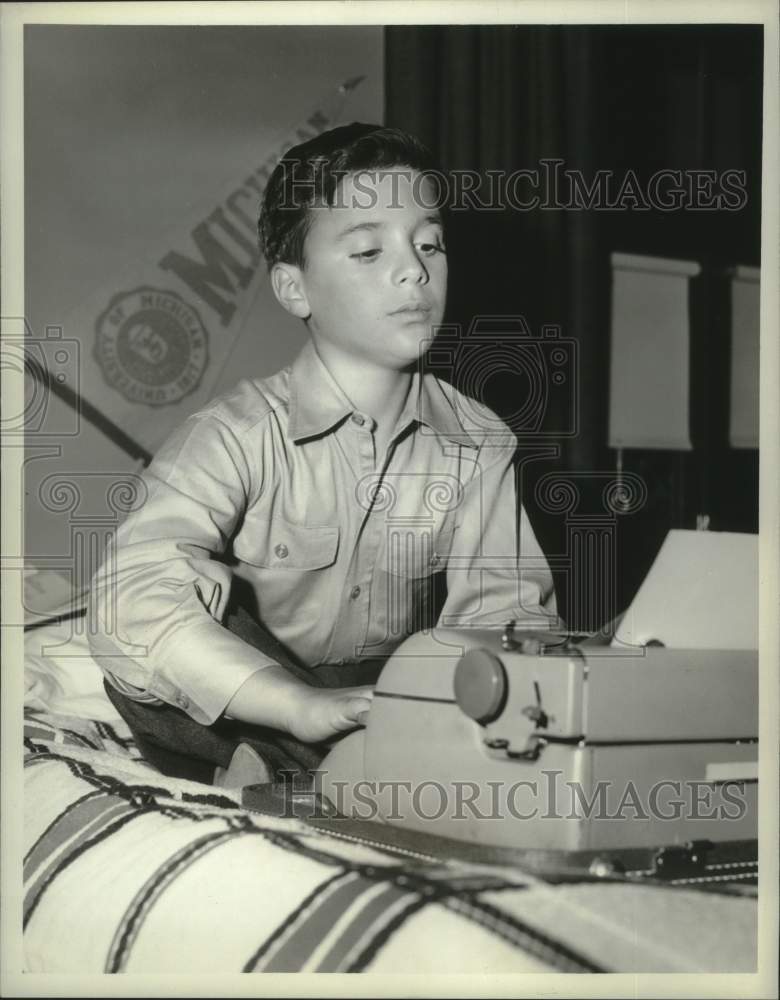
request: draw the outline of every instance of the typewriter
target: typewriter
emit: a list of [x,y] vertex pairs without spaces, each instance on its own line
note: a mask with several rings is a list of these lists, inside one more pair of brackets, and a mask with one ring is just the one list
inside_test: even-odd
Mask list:
[[[628,872],[675,881],[754,880],[757,872],[758,668],[756,620],[748,608],[741,626],[734,614],[726,634],[685,616],[685,602],[700,601],[711,618],[718,600],[701,592],[722,587],[722,575],[705,572],[713,542],[671,537],[611,642],[507,627],[481,630],[439,628],[409,637],[390,657],[379,678],[365,728],[352,732],[333,747],[316,777],[316,798],[326,825],[346,816],[361,834],[416,849],[432,848],[494,861],[521,858],[524,864],[559,871],[584,867],[600,876]],[[671,568],[677,579],[674,590],[687,647],[677,632],[673,614],[646,616],[645,606],[674,591],[663,583]],[[754,536],[737,536],[747,573]],[[686,584],[681,572],[700,580],[686,597],[678,592]],[[706,547],[705,558],[691,559],[690,546]],[[732,583],[740,573],[732,551],[729,555]]]

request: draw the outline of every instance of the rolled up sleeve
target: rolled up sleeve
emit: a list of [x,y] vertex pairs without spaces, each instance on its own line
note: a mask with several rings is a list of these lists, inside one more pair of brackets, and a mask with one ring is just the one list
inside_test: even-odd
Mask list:
[[457,510],[456,525],[447,568],[447,598],[440,614],[439,625],[449,627],[481,627],[505,625],[513,619],[519,628],[536,629],[556,628],[558,624],[552,574],[524,509],[518,503],[514,462],[515,443],[508,441],[505,447],[481,449],[474,460],[473,473],[465,486]]
[[92,653],[98,664],[126,690],[129,684],[139,700],[158,700],[178,706],[203,725],[215,722],[247,677],[274,662],[221,625],[229,596],[233,573],[223,558],[251,495],[262,488],[234,431],[211,412],[190,418],[163,446],[144,475],[147,494],[141,507],[126,518],[91,585],[88,635]]

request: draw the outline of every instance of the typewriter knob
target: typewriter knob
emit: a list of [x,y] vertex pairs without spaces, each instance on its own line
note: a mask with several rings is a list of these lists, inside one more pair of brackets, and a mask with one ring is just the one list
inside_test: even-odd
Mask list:
[[503,709],[506,700],[508,685],[505,669],[500,659],[485,649],[474,649],[462,656],[456,667],[454,677],[454,692],[456,701],[463,712],[479,723],[484,724],[498,717]]

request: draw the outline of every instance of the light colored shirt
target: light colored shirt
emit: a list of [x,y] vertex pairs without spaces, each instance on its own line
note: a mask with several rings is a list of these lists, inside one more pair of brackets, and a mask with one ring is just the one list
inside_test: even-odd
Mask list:
[[274,662],[221,625],[235,574],[253,588],[261,623],[303,662],[313,665],[387,656],[425,622],[433,574],[446,570],[447,595],[437,624],[450,627],[503,625],[513,618],[521,628],[554,626],[555,602],[551,574],[526,515],[517,502],[513,458],[517,439],[494,413],[430,374],[414,373],[407,400],[384,455],[376,455],[373,418],[355,410],[309,343],[290,367],[265,380],[248,379],[192,416],[167,440],[143,475],[149,495],[118,529],[114,548],[93,580],[90,608],[92,652],[113,683],[133,698],[177,705],[203,724],[215,722],[246,678]]

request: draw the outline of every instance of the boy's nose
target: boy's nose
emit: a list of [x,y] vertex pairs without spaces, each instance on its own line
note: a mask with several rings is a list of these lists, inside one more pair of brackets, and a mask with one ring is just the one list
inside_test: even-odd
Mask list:
[[416,252],[412,251],[403,256],[399,262],[396,271],[396,278],[400,283],[415,284],[422,284],[428,281],[428,273],[422,261],[418,256]]

